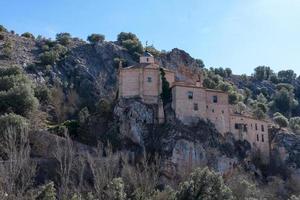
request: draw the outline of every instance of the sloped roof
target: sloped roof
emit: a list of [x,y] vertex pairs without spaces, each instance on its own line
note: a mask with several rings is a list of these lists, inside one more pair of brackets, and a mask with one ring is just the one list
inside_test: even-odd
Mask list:
[[146,50],[143,54],[144,57],[152,57],[154,56],[147,51]]

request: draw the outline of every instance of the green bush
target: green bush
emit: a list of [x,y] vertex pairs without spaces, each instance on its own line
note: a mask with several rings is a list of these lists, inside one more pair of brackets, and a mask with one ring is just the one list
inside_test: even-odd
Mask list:
[[237,92],[231,92],[228,94],[228,98],[229,104],[234,105],[232,104],[237,104],[239,100],[239,97]]
[[205,78],[203,81],[203,86],[210,89],[214,89],[218,86],[217,85],[214,81],[209,78]]
[[297,75],[296,74],[293,70],[281,70],[283,71],[279,71],[278,74],[278,78],[279,82],[286,83],[290,83],[294,80],[295,80]]
[[0,68],[0,79],[1,83],[0,98],[0,114],[13,112],[23,116],[27,116],[31,112],[37,109],[38,104],[38,100],[34,96],[34,94],[31,81],[20,70],[15,67],[9,68]]
[[203,169],[199,168],[195,170],[194,171],[190,176],[188,180],[180,184],[180,188],[177,194],[176,199],[179,200],[199,200],[197,199],[215,200],[220,199],[225,200],[229,200],[233,199],[232,193],[230,189],[225,185],[221,176],[216,173],[212,171],[210,171],[207,167]]
[[269,78],[272,77],[270,76],[274,74],[273,70],[271,70],[271,68],[267,66],[259,66],[255,68],[254,78],[257,80],[261,81],[264,80],[269,80]]
[[200,59],[195,59],[195,60],[197,64],[200,68],[204,68],[205,66],[204,62]]
[[99,42],[103,42],[105,40],[105,36],[101,34],[92,34],[88,36],[87,39],[91,44],[94,44]]
[[0,32],[7,32],[7,29],[2,25],[0,25]]
[[7,91],[1,91],[0,94],[0,107],[1,113],[6,113],[13,112],[20,115],[25,116],[26,116],[31,112],[37,109],[38,104],[38,100],[34,97],[33,91],[30,85],[19,85],[21,86],[14,87],[10,89]]
[[20,35],[23,37],[30,38],[31,39],[35,39],[34,35],[28,32],[26,32]]
[[287,118],[280,114],[275,114],[277,115],[273,116],[273,119],[275,123],[279,125],[280,128],[285,127],[287,127],[289,124],[289,122]]
[[21,116],[16,114],[11,113],[9,114],[0,115],[0,135],[2,138],[2,134],[9,131],[7,130],[14,127],[16,131],[19,132],[23,129],[27,129],[29,126],[28,122],[25,118]]
[[3,45],[2,50],[3,55],[7,57],[8,58],[10,58],[12,56],[13,50],[13,44],[10,40],[6,40]]
[[69,44],[70,44],[71,38],[71,37],[70,33],[60,33],[56,35],[56,39],[60,44],[65,46]]
[[45,45],[42,45],[41,49],[43,50],[41,51],[49,51],[50,49],[50,48],[47,44],[43,44]]
[[42,189],[42,190],[36,199],[37,200],[56,200],[56,190],[54,186],[54,183],[53,182],[49,182],[49,183],[43,186]]
[[14,87],[24,84],[31,84],[30,80],[23,74],[15,74],[17,75],[6,76],[0,77],[0,91],[6,91]]
[[45,85],[39,85],[35,87],[34,92],[35,96],[40,102],[44,103],[48,103],[50,99],[51,95],[51,93],[47,86]]
[[0,77],[15,75],[23,73],[22,72],[21,68],[20,68],[16,66],[11,66],[13,67],[0,67]]
[[294,118],[290,118],[289,123],[290,128],[296,133],[299,134],[300,132],[300,117],[292,117]]
[[119,44],[127,49],[130,55],[131,54],[134,58],[136,60],[138,60],[140,55],[143,53],[143,47],[140,41],[135,34],[129,32],[129,33],[122,32],[118,35],[117,40]]
[[294,108],[298,105],[298,101],[294,98],[294,93],[288,89],[284,88],[286,87],[281,87],[279,91],[278,89],[274,95],[273,94],[272,100],[270,104],[270,109],[274,112],[279,112],[286,116],[291,116],[291,113]]
[[159,51],[152,45],[149,46],[148,45],[146,51],[148,52],[155,57],[159,56],[160,55],[160,51]]
[[52,51],[47,51],[41,54],[40,55],[41,64],[46,65],[54,65],[56,61],[58,58],[58,54],[54,51],[50,50]]
[[124,200],[126,199],[125,186],[124,182],[122,178],[114,178],[108,185],[106,191],[107,196],[108,198],[106,199],[119,200]]

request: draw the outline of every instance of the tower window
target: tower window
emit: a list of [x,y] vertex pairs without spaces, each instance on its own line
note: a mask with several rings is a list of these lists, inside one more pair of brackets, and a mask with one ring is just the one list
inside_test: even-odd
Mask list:
[[217,103],[218,101],[218,97],[217,96],[213,96],[213,103]]
[[213,114],[215,111],[213,108],[212,110]]
[[194,103],[194,110],[197,111],[199,110],[198,105],[197,103]]
[[261,137],[261,141],[264,142],[264,135],[262,133]]
[[222,110],[222,114],[224,114],[224,110]]
[[257,124],[255,124],[255,130],[258,130]]
[[259,135],[257,133],[257,141],[259,141]]
[[192,91],[188,91],[187,95],[188,93],[188,99],[193,99],[193,92]]
[[261,125],[261,131],[264,132],[264,125]]
[[147,77],[147,81],[150,82],[152,82],[152,77]]
[[149,62],[149,58],[146,58],[146,61]]

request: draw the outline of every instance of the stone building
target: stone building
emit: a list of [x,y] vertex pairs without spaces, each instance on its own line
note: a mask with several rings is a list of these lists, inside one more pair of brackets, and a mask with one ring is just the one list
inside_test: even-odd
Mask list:
[[[164,119],[164,114],[163,110],[162,103],[160,96],[162,89],[162,85],[161,74],[159,65],[155,63],[154,57],[150,53],[146,52],[140,57],[140,61],[138,64],[128,67],[124,68],[120,67],[119,70],[119,79],[118,77],[119,85],[119,96],[125,98],[140,98],[144,102],[150,104],[158,104],[158,121],[163,123]],[[163,68],[167,80],[171,85],[175,80],[175,74],[173,71]]]
[[233,112],[228,101],[228,93],[218,90],[208,89],[202,86],[201,80],[199,80],[194,83],[183,81],[175,81],[175,72],[162,67],[155,63],[154,57],[150,54],[146,52],[140,57],[140,61],[138,64],[125,68],[119,68],[119,96],[123,98],[133,98],[138,97],[144,102],[148,104],[158,105],[158,122],[164,122],[164,114],[162,101],[160,97],[162,90],[161,72],[160,71],[161,67],[165,71],[165,76],[170,85],[172,93],[172,107],[175,112],[177,118],[181,120],[183,123],[188,124],[195,122],[201,118],[212,122],[220,133],[224,135],[229,132],[233,133],[234,137],[239,140],[247,140],[253,148],[260,151],[266,160],[269,158],[268,122],[263,120],[258,120],[246,115],[239,115]]
[[[159,65],[155,63],[154,58],[150,53],[146,52],[140,57],[140,61],[138,64],[128,67],[119,69],[119,93],[120,97],[131,98],[135,97],[139,97],[145,102],[151,104],[155,104],[159,103],[160,99],[162,81],[161,80],[161,74]],[[175,74],[173,71],[163,68],[165,72],[165,76],[168,82],[171,84],[175,81]]]

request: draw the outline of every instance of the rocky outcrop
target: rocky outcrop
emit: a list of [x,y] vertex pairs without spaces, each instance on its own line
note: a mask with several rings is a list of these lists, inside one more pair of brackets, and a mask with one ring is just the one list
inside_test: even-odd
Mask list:
[[271,146],[271,156],[273,159],[274,166],[275,165],[279,166],[283,164],[285,166],[295,168],[300,168],[300,135],[297,135],[293,133],[285,131],[280,131],[275,134],[275,135],[272,141]]
[[140,99],[120,99],[114,109],[114,113],[115,119],[119,127],[120,138],[122,138],[124,145],[128,147],[129,146],[136,148],[144,152],[145,146],[145,138],[149,137],[151,132],[151,128],[157,123],[155,113],[156,109],[157,109],[155,105],[147,105],[142,103]]
[[163,158],[164,162],[163,172],[168,177],[174,177],[183,171],[187,171],[196,166],[209,166],[223,173],[231,169],[238,160],[238,154],[234,152],[235,147],[234,142],[230,143],[224,139],[221,134],[217,132],[213,125],[205,121],[200,120],[195,124],[189,126],[185,125],[175,118],[172,110],[168,105],[165,111],[168,120],[163,124],[158,124],[156,115],[157,109],[155,105],[150,105],[142,103],[140,99],[120,99],[117,103],[114,109],[114,115],[118,125],[121,138],[124,147],[134,152],[137,157],[142,153],[146,152],[152,154],[158,153]]

